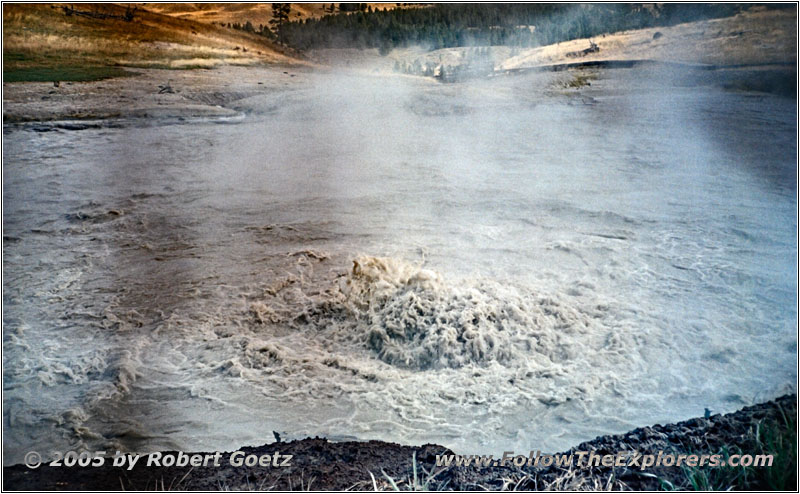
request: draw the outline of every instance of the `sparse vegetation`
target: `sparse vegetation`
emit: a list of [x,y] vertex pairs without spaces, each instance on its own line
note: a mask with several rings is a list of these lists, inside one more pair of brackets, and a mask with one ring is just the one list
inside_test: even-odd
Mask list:
[[[236,31],[153,13],[141,8],[136,10],[112,4],[92,5],[70,10],[51,4],[9,4],[3,6],[3,67],[4,81],[71,80],[75,81],[94,80],[126,74],[119,66],[160,66],[174,68],[194,66],[211,66],[218,63],[255,63],[291,59],[288,53],[269,40],[253,33]],[[85,11],[86,15],[75,14]]]
[[787,414],[781,407],[781,420],[776,422],[758,421],[750,431],[742,446],[735,445],[722,447],[717,453],[721,455],[727,463],[732,455],[772,455],[772,466],[732,466],[728,465],[721,467],[683,467],[684,481],[666,482],[665,485],[682,490],[690,489],[698,491],[719,490],[765,490],[788,491],[797,489],[797,432],[795,416]]
[[562,87],[568,89],[579,89],[591,85],[591,81],[596,79],[597,77],[595,74],[582,72],[577,72],[568,80],[562,83]]
[[[438,472],[434,472],[432,466],[430,471],[418,464],[416,457],[416,451],[412,455],[412,470],[411,475],[404,479],[398,481],[383,471],[381,472],[388,485],[384,482],[379,485],[374,475],[370,472],[373,487],[375,491],[384,490],[390,490],[399,491],[403,490],[412,491],[427,491],[436,490],[440,491],[446,489],[448,482],[434,482],[436,476]],[[391,486],[391,489],[386,488]]]

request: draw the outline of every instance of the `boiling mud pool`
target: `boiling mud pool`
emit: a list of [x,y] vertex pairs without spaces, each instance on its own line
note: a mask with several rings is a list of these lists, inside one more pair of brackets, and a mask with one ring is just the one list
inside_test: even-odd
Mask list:
[[568,93],[532,75],[451,85],[364,76],[323,74],[284,92],[255,95],[238,103],[246,115],[237,124],[206,121],[117,122],[108,128],[36,132],[25,126],[4,126],[3,250],[4,446],[7,463],[16,463],[30,449],[226,450],[271,441],[273,429],[290,439],[311,435],[443,444],[465,453],[564,449],[596,435],[701,415],[706,407],[721,413],[791,390],[796,376],[796,133],[794,100],[675,83],[632,69],[605,72],[590,88]]

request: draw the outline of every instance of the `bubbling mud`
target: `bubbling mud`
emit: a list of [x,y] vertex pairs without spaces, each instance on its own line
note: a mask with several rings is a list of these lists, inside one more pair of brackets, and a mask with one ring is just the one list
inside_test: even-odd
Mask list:
[[244,116],[237,124],[149,119],[142,126],[114,120],[115,126],[46,132],[5,124],[3,312],[5,462],[18,463],[29,450],[227,451],[271,439],[275,429],[287,440],[309,436],[416,443],[437,442],[465,454],[501,453],[505,449],[558,451],[601,434],[701,415],[705,407],[720,413],[785,393],[796,380],[796,134],[795,104],[777,97],[655,82],[649,71],[620,69],[603,73],[592,85],[570,94],[552,93],[548,73],[447,85],[410,78],[321,73],[293,86],[240,100]]
[[591,317],[549,298],[527,293],[520,294],[516,289],[486,281],[460,286],[449,285],[437,272],[392,259],[363,256],[353,261],[353,269],[340,285],[345,305],[356,321],[357,327],[363,331],[366,346],[385,362],[410,369],[459,368],[469,364],[483,364],[493,361],[509,367],[531,358],[542,365],[567,359],[578,343],[576,339],[585,334],[591,325]]
[[[279,386],[288,397],[312,388],[320,396],[336,396],[345,393],[369,400],[378,390],[393,389],[410,402],[402,405],[393,394],[380,408],[399,409],[408,417],[431,415],[431,401],[442,403],[434,415],[443,414],[451,406],[495,402],[499,410],[517,407],[522,403],[545,405],[586,400],[609,385],[624,389],[628,372],[620,372],[621,368],[631,369],[642,359],[627,328],[608,320],[609,305],[599,303],[588,305],[521,286],[484,279],[451,280],[422,264],[389,257],[360,256],[351,261],[353,267],[345,272],[341,266],[326,270],[321,267],[331,262],[321,256],[304,256],[297,260],[299,272],[264,289],[265,297],[248,305],[254,333],[245,345],[243,355],[224,365],[232,375]],[[321,275],[308,276],[312,264]],[[268,328],[276,328],[272,338],[267,338]],[[293,329],[279,335],[287,325]],[[313,374],[313,385],[306,379]]]

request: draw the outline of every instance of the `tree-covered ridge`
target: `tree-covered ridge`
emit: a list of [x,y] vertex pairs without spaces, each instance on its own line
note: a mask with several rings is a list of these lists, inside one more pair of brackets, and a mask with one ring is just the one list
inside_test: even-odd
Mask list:
[[678,23],[730,16],[754,4],[505,4],[491,3],[457,4],[447,3],[418,9],[368,10],[349,8],[360,4],[339,4],[338,13],[319,18],[286,23],[282,29],[286,42],[297,49],[328,48],[380,48],[384,54],[394,47],[413,45],[428,46],[433,49],[458,46],[473,46],[502,45],[527,47],[545,45],[573,39],[591,37],[624,30],[673,25]]

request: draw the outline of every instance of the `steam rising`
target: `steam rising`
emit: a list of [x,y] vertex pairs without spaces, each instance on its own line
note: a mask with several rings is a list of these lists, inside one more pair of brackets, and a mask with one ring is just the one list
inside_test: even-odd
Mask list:
[[[5,410],[13,439],[3,444],[13,461],[30,449],[103,448],[213,450],[264,442],[263,430],[276,430],[289,439],[312,435],[418,443],[439,442],[465,453],[491,453],[505,449],[556,451],[601,433],[698,415],[706,407],[725,412],[784,389],[796,380],[795,105],[777,96],[728,92],[684,73],[637,68],[612,71],[537,73],[451,84],[357,68],[299,73],[283,91],[243,93],[231,106],[244,114],[240,123],[224,125],[211,121],[42,133],[10,126],[5,133],[4,248]],[[572,77],[591,73],[591,86],[570,88]],[[290,77],[243,70],[242,77]]]

